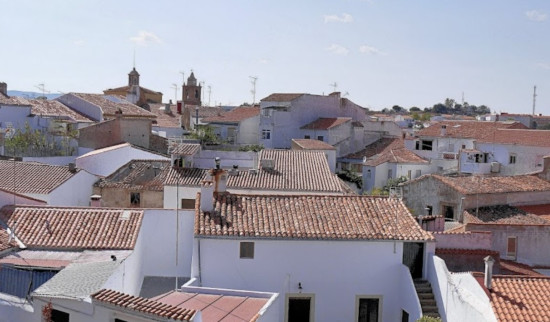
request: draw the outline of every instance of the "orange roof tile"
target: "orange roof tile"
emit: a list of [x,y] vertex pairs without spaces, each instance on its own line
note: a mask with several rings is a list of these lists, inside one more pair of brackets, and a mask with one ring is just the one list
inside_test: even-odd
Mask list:
[[202,122],[209,123],[238,123],[246,119],[254,117],[259,116],[260,112],[260,108],[256,106],[252,107],[248,106],[240,106],[229,111],[221,113],[221,115],[217,115],[208,117],[203,119]]
[[501,144],[518,145],[530,146],[545,147],[550,147],[550,130],[510,129],[496,129],[493,133],[493,135],[486,136],[478,141],[480,142],[493,143]]
[[4,206],[0,211],[0,219],[12,229],[17,222],[15,234],[23,244],[30,248],[81,249],[133,249],[135,245],[143,217],[143,211],[133,209],[87,208],[52,207],[40,206]]
[[24,103],[31,106],[31,114],[49,117],[56,117],[62,119],[64,118],[70,120],[78,122],[86,122],[90,123],[93,121],[82,114],[76,111],[71,109],[58,101],[54,100],[36,99],[28,99],[18,98],[20,102]]
[[366,162],[365,165],[370,166],[377,166],[384,163],[417,163],[428,164],[429,162],[423,158],[417,155],[411,151],[404,147],[399,148],[387,150],[378,156]]
[[550,221],[550,204],[543,204],[541,205],[535,205],[515,206],[518,208],[526,212],[539,216],[544,219]]
[[0,93],[0,105],[6,105],[25,106],[30,106],[29,102],[19,97],[11,97],[6,95],[2,93]]
[[464,223],[486,223],[491,224],[514,225],[550,225],[550,222],[536,215],[508,205],[499,205],[495,206],[480,207],[477,209],[468,209],[464,211]]
[[159,191],[163,191],[164,187],[164,182],[169,171],[170,164],[170,160],[132,160],[121,167],[107,177],[102,179],[95,184],[96,187],[105,188],[128,189]]
[[172,154],[183,156],[188,156],[196,154],[200,149],[200,144],[182,143],[178,144],[176,144],[170,147],[171,151],[169,152]]
[[16,161],[0,160],[0,188],[2,188],[19,193],[47,194],[79,172],[70,172],[68,166],[64,166],[50,165],[33,162],[22,162]]
[[455,177],[443,176],[435,174],[429,174],[405,183],[404,185],[410,184],[417,181],[424,180],[430,177],[440,181],[461,193],[466,195],[477,194],[505,193],[510,192],[525,192],[546,191],[550,191],[550,182],[544,180],[532,175],[504,176],[463,176]]
[[168,114],[165,110],[166,104],[160,103],[148,103],[150,108],[150,112],[156,115],[156,119],[153,123],[153,126],[168,128],[181,128],[180,119],[181,115],[176,112],[176,105],[169,105],[169,109]]
[[317,196],[243,195],[221,194],[216,197],[214,213],[205,213],[196,208],[195,227],[195,236],[206,236],[244,238],[269,238],[292,239],[329,240],[434,240],[433,235],[421,228],[401,201],[393,198],[361,196]]
[[174,305],[165,304],[158,301],[152,300],[145,298],[126,294],[112,290],[103,289],[91,295],[93,302],[98,302],[112,306],[118,307],[122,309],[141,313],[153,318],[159,318],[168,319],[176,321],[192,321],[197,311],[193,309],[184,308]]
[[336,127],[352,120],[352,118],[348,117],[339,117],[335,118],[319,118],[316,120],[312,122],[301,127],[301,129],[318,130],[327,130]]
[[156,115],[140,107],[129,102],[123,97],[119,96],[98,94],[82,93],[69,93],[77,97],[101,108],[104,117],[113,117],[117,116],[118,111],[122,111],[122,116],[139,117],[152,118],[156,118]]
[[300,147],[305,150],[334,150],[337,149],[333,146],[325,142],[319,140],[309,139],[292,139],[293,143],[294,142]]
[[371,158],[376,155],[380,154],[392,149],[404,147],[404,141],[400,138],[380,138],[380,139],[366,146],[363,150],[353,153],[346,155],[345,158],[350,159],[361,159],[364,157]]
[[306,95],[303,93],[274,93],[260,100],[262,101],[283,102],[289,102],[303,95]]
[[489,292],[489,296],[493,310],[498,320],[502,322],[523,321],[550,321],[550,299],[547,294],[550,294],[550,278],[546,277],[533,277],[515,276],[493,275],[492,284],[492,288]]
[[[463,138],[482,139],[486,137],[493,137],[494,130],[501,129],[527,129],[524,125],[518,122],[494,122],[472,121],[442,121],[432,124],[432,125],[417,132],[415,136],[418,137],[444,137]],[[446,127],[446,134],[442,136],[441,128],[444,124]],[[411,139],[411,136],[406,138]]]
[[536,276],[546,276],[534,270],[531,266],[513,261],[508,260],[500,259],[500,265],[502,274],[507,275],[513,275]]

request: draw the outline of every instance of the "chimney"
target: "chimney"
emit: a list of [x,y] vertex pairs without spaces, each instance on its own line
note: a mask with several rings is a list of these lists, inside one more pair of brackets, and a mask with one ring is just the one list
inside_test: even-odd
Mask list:
[[227,178],[228,176],[227,171],[223,170],[220,165],[222,160],[218,157],[216,157],[215,160],[216,167],[210,171],[210,174],[212,178],[214,186],[214,194],[223,193],[226,191],[227,182]]
[[492,287],[492,285],[493,265],[495,261],[491,256],[488,256],[484,258],[485,266],[484,285],[489,291]]
[[77,171],[75,163],[70,163],[68,164],[69,170],[72,173],[76,173],[76,169]]
[[90,206],[93,207],[101,207],[101,195],[92,195],[90,198]]
[[169,103],[165,104],[164,111],[165,114],[171,114],[171,104],[167,104]]
[[7,83],[3,82],[0,82],[0,93],[5,94],[3,95],[8,96],[7,93]]
[[441,136],[445,136],[446,134],[446,127],[448,126],[444,125],[441,125]]
[[550,180],[550,156],[547,156],[543,157],[543,168],[539,176],[540,177],[548,181]]
[[204,180],[201,185],[200,202],[200,210],[203,212],[212,212],[214,209],[214,186],[212,181],[210,181]]

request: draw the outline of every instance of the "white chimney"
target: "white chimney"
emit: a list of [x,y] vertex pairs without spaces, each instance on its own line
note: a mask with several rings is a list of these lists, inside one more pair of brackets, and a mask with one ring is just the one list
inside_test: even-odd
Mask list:
[[441,125],[441,136],[445,136],[446,134],[446,127],[448,126],[444,125]]
[[203,212],[212,212],[214,209],[214,186],[212,181],[205,181],[207,180],[203,181],[201,185],[200,202],[200,210]]
[[485,267],[484,284],[486,288],[490,290],[492,287],[492,283],[493,267],[495,260],[490,256],[484,257]]
[[92,195],[90,198],[90,206],[93,207],[101,207],[101,195]]

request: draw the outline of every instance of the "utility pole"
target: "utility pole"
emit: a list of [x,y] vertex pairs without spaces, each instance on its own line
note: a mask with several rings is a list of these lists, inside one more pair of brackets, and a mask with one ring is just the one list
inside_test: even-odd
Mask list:
[[535,114],[536,98],[537,94],[536,93],[536,85],[534,86],[533,99],[533,109],[532,113],[534,117]]
[[251,78],[251,82],[253,86],[251,92],[253,96],[252,105],[253,107],[255,103],[256,87],[256,83],[258,78],[257,76],[249,76],[250,80]]

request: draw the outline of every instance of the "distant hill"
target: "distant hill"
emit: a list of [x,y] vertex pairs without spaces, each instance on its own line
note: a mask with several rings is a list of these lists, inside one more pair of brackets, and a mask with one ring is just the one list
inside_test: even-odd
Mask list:
[[[9,95],[7,96],[12,96],[21,97],[29,99],[33,99],[39,97],[44,95],[42,94],[43,93],[24,91],[10,90],[8,90],[7,94]],[[47,98],[48,99],[54,99],[62,95],[64,95],[60,93],[52,93],[48,94],[44,94]]]

